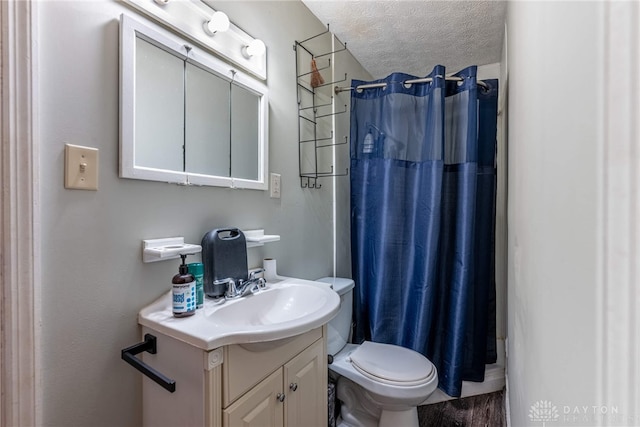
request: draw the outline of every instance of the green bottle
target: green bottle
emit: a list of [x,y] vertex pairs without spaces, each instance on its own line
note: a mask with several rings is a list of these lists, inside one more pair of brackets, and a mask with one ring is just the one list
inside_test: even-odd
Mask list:
[[188,272],[195,277],[196,285],[196,308],[198,309],[203,307],[204,303],[204,298],[203,279],[204,271],[202,263],[189,263],[188,266]]

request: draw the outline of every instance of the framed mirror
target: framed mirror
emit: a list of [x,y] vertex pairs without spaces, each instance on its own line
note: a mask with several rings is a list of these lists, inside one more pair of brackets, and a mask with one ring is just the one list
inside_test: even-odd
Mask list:
[[263,83],[248,75],[233,68],[207,51],[152,23],[142,23],[126,15],[121,15],[121,30],[120,116],[121,124],[120,153],[120,177],[192,185],[205,185],[266,190],[268,165],[268,91]]

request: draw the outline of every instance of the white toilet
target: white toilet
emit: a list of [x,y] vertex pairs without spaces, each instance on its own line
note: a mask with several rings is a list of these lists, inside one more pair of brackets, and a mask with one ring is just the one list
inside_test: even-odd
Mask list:
[[376,426],[405,427],[418,426],[417,405],[425,401],[438,385],[438,378],[435,366],[422,354],[403,347],[366,341],[360,345],[347,344],[351,327],[354,282],[350,279],[327,277],[318,280],[332,285],[333,289],[340,295],[341,305],[337,316],[328,323],[328,338],[327,353],[333,356],[333,363],[329,365],[330,371],[339,376],[337,387],[337,397],[342,402],[341,415],[342,421],[339,425],[345,427],[372,427]]

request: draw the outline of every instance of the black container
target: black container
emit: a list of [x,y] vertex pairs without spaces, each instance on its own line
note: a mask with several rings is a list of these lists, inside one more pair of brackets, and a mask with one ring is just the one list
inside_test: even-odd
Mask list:
[[216,298],[223,296],[226,290],[226,284],[214,285],[214,281],[232,277],[237,283],[240,280],[246,281],[248,277],[247,250],[246,241],[245,237],[241,230],[234,228],[222,228],[215,229],[205,234],[201,242],[202,250],[202,261],[204,265],[204,292],[206,296]]

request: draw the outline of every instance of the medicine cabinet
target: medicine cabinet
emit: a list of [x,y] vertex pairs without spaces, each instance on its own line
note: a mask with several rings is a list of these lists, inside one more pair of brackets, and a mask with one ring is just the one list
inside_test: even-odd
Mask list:
[[120,177],[192,185],[203,185],[266,190],[268,163],[268,89],[263,83],[222,61],[207,51],[152,23],[143,23],[125,15],[121,15],[121,54],[121,104]]

